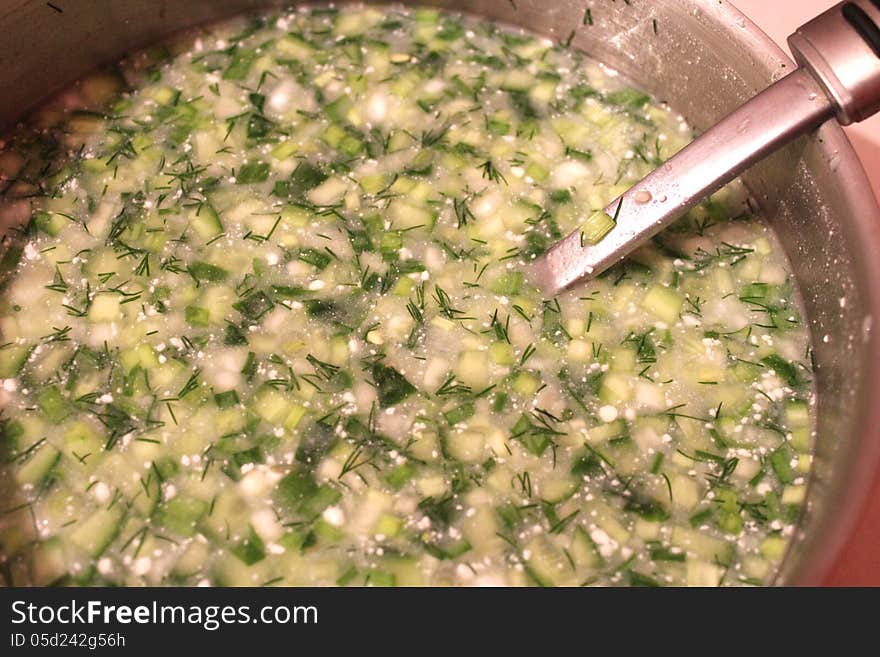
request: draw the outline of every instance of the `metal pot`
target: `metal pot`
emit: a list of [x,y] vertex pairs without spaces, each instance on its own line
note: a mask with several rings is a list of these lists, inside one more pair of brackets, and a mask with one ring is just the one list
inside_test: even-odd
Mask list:
[[[827,573],[851,529],[867,492],[880,454],[880,390],[873,385],[880,375],[880,338],[874,324],[880,314],[880,288],[870,283],[880,280],[880,213],[861,166],[841,129],[832,121],[815,135],[804,138],[753,169],[743,178],[758,204],[779,235],[799,284],[815,348],[815,382],[818,406],[815,458],[805,513],[779,574],[778,583],[819,584]],[[580,48],[629,77],[637,85],[666,101],[699,130],[707,127],[795,66],[777,46],[725,0],[642,0],[631,2],[590,2],[592,23],[586,25],[584,0],[440,0],[415,3],[474,13],[523,27]],[[4,91],[0,126],[11,124],[27,110],[94,67],[191,25],[278,3],[258,0],[93,0],[89,2],[6,0],[2,13],[5,37],[0,42],[0,86]]]

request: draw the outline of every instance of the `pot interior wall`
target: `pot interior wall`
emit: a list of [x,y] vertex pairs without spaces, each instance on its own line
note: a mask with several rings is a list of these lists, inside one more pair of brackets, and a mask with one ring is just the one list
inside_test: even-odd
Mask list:
[[[871,313],[880,303],[867,282],[880,276],[869,254],[878,248],[880,215],[853,152],[837,126],[827,124],[817,136],[807,137],[750,171],[745,181],[777,232],[795,270],[814,340],[818,405],[818,441],[808,509],[781,575],[783,582],[817,583],[851,522],[858,491],[865,488],[878,440],[880,405],[870,404],[871,384],[877,370],[878,348],[869,324]],[[597,57],[673,106],[697,129],[703,129],[790,69],[791,62],[726,2],[707,0],[645,0],[629,3],[591,0],[592,25],[584,25],[585,0],[479,0],[470,2],[445,0],[420,3],[467,11],[522,26],[563,42],[574,32],[571,44]],[[100,0],[63,6],[63,13],[38,0],[7,0],[2,11],[5,37],[0,42],[0,85],[4,90],[4,102],[0,108],[0,126],[10,124],[25,111],[97,65],[191,25],[276,3],[253,0],[202,0],[174,1]]]

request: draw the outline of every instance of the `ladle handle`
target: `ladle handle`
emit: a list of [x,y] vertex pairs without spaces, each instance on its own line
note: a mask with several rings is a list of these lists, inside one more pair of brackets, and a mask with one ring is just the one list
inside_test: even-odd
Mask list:
[[596,244],[586,244],[580,229],[567,236],[530,265],[529,277],[551,297],[579,280],[592,277],[612,266],[706,197],[776,150],[835,116],[844,124],[865,119],[880,108],[880,0],[857,0],[841,3],[798,29],[789,41],[800,66],[734,111],[612,202],[603,211],[616,221],[610,231]]
[[811,73],[834,104],[839,122],[844,125],[864,120],[880,110],[880,0],[851,0],[835,6],[799,28],[787,41],[798,64]]

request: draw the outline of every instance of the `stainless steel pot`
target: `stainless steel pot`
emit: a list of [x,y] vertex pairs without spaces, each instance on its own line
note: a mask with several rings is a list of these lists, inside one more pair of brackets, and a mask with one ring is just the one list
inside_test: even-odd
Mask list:
[[[853,525],[880,458],[880,389],[874,385],[880,374],[880,337],[874,324],[880,316],[880,264],[880,212],[856,155],[840,128],[832,121],[812,137],[804,138],[751,171],[743,178],[782,241],[798,280],[814,342],[818,404],[817,445],[806,511],[778,578],[782,584],[820,584]],[[790,69],[794,63],[726,0],[633,0],[624,3],[593,0],[440,0],[413,2],[478,14],[515,24],[582,49],[616,69],[678,110],[699,130],[709,126]],[[5,37],[0,42],[0,127],[10,124],[36,104],[92,68],[188,26],[269,5],[288,3],[254,0],[101,0],[79,1],[5,0],[0,12]],[[591,7],[592,25],[584,25],[585,6]]]

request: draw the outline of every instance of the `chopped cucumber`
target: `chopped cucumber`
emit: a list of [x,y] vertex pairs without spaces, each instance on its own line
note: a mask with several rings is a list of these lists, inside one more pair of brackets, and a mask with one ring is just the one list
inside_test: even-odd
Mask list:
[[97,73],[78,88],[89,109],[52,107],[10,133],[0,149],[0,216],[30,216],[27,228],[0,257],[0,476],[14,501],[1,534],[5,575],[11,585],[447,585],[732,585],[772,581],[806,499],[813,439],[812,369],[806,325],[783,253],[736,186],[726,188],[608,272],[545,300],[527,278],[527,264],[574,230],[588,249],[627,218],[598,211],[687,143],[691,133],[670,110],[577,52],[491,23],[438,10],[347,6],[268,12],[256,20],[206,26],[198,38],[152,54],[146,71],[134,56],[115,74]]
[[95,511],[92,515],[76,524],[70,534],[70,539],[73,544],[84,551],[93,559],[99,557],[113,542],[120,530],[124,516],[124,511],[117,506],[109,509],[102,509]]

